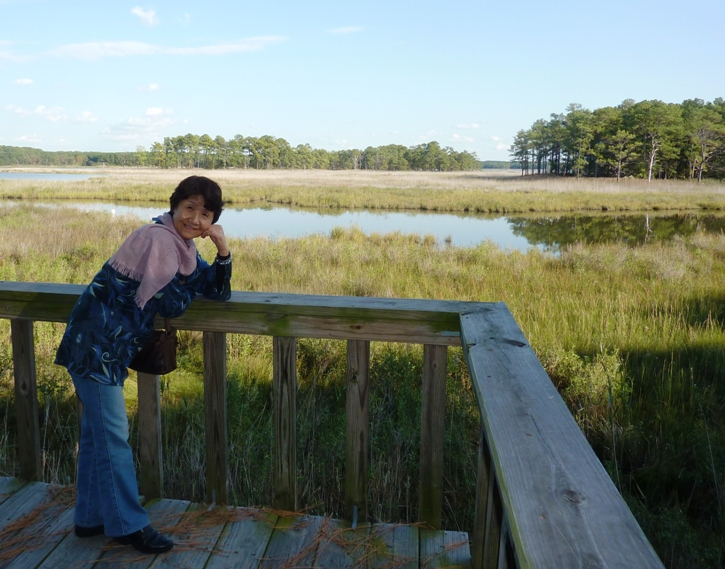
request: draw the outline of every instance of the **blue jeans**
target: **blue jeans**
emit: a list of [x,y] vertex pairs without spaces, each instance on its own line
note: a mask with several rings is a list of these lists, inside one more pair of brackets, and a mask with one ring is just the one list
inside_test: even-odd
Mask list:
[[100,384],[96,380],[73,377],[76,392],[83,404],[78,458],[77,493],[74,523],[85,528],[103,525],[107,536],[118,537],[137,531],[150,524],[147,512],[140,504],[132,450],[128,442],[129,431],[127,414],[121,386]]

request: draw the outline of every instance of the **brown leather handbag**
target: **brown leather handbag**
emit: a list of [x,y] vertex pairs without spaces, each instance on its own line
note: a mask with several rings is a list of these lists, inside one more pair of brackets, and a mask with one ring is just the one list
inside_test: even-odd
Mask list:
[[178,343],[176,332],[169,319],[164,319],[164,330],[154,330],[150,338],[134,358],[128,367],[138,372],[154,375],[163,375],[175,370],[177,366],[176,357],[176,350]]

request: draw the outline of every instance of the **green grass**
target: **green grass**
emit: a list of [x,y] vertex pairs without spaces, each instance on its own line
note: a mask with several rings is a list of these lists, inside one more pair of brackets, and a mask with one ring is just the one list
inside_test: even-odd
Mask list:
[[[438,244],[430,237],[395,234],[367,236],[357,230],[334,229],[331,234],[295,239],[234,239],[234,290],[446,299],[506,302],[595,450],[668,568],[719,567],[725,563],[725,387],[725,291],[725,236],[696,234],[690,238],[632,248],[619,245],[572,246],[556,257],[538,252],[503,252],[490,243],[467,249]],[[420,422],[421,347],[373,342],[372,355],[370,508],[373,515],[384,520],[415,520]],[[20,206],[0,209],[0,279],[86,283],[139,220]],[[345,348],[342,342],[306,339],[299,343],[298,443],[300,502],[314,512],[341,515],[344,471],[344,410]],[[239,504],[271,504],[271,339],[262,337],[228,335],[230,457],[233,498]],[[165,480],[169,496],[203,500],[203,418],[200,334],[185,331],[180,352],[180,369],[163,379],[163,409]],[[479,414],[459,348],[449,352],[444,520],[447,527],[471,530]],[[63,325],[36,323],[36,349],[46,479],[72,482],[76,430],[72,388],[64,371],[51,363]],[[0,449],[0,472],[15,473],[13,392],[8,322],[0,322],[0,419],[4,426]],[[126,387],[132,422],[135,427],[135,385],[132,377]],[[210,258],[209,244],[201,242],[202,251]]]

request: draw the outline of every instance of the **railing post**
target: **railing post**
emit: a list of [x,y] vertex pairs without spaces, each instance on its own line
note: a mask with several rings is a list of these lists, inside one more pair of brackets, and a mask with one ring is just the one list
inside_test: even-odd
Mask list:
[[274,445],[273,472],[274,491],[273,508],[292,511],[297,511],[296,464],[296,393],[297,389],[296,370],[296,338],[274,336],[273,341],[273,411]]
[[33,321],[29,320],[11,319],[11,336],[13,359],[18,429],[18,448],[20,472],[20,478],[31,481],[42,481],[43,477],[41,458],[40,433],[38,414],[37,388],[34,346]]
[[206,461],[206,499],[208,503],[224,504],[228,503],[227,410],[226,351],[226,334],[218,332],[203,332],[204,371],[204,397],[205,419]]
[[138,372],[138,415],[140,472],[139,481],[139,492],[147,499],[162,498],[164,493],[163,482],[163,468],[161,426],[160,384],[159,376]]
[[350,521],[355,520],[355,506],[357,506],[357,521],[366,522],[368,517],[367,498],[370,445],[369,432],[369,395],[370,341],[348,341],[347,346],[346,431],[345,501],[344,517]]
[[420,469],[419,498],[419,508],[418,521],[440,530],[442,521],[443,483],[444,465],[443,461],[445,433],[446,384],[447,362],[447,346],[424,345],[422,395]]
[[472,569],[482,569],[498,566],[502,519],[502,507],[495,479],[494,466],[486,440],[483,424],[480,433],[478,460],[478,471],[476,489],[476,501],[474,525],[471,541]]

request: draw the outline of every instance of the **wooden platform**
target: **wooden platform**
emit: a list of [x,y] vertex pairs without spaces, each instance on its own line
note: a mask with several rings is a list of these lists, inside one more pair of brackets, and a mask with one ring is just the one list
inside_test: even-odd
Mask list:
[[171,552],[157,556],[139,554],[129,546],[121,546],[104,536],[80,539],[73,534],[74,488],[54,486],[42,483],[27,483],[18,479],[0,477],[0,568],[24,569],[127,568],[139,569],[163,567],[192,569],[313,568],[357,567],[395,569],[470,568],[471,562],[467,533],[426,530],[416,526],[377,524],[350,529],[350,525],[339,520],[254,508],[210,507],[185,501],[164,499],[146,504],[154,526],[171,536],[177,544]]

